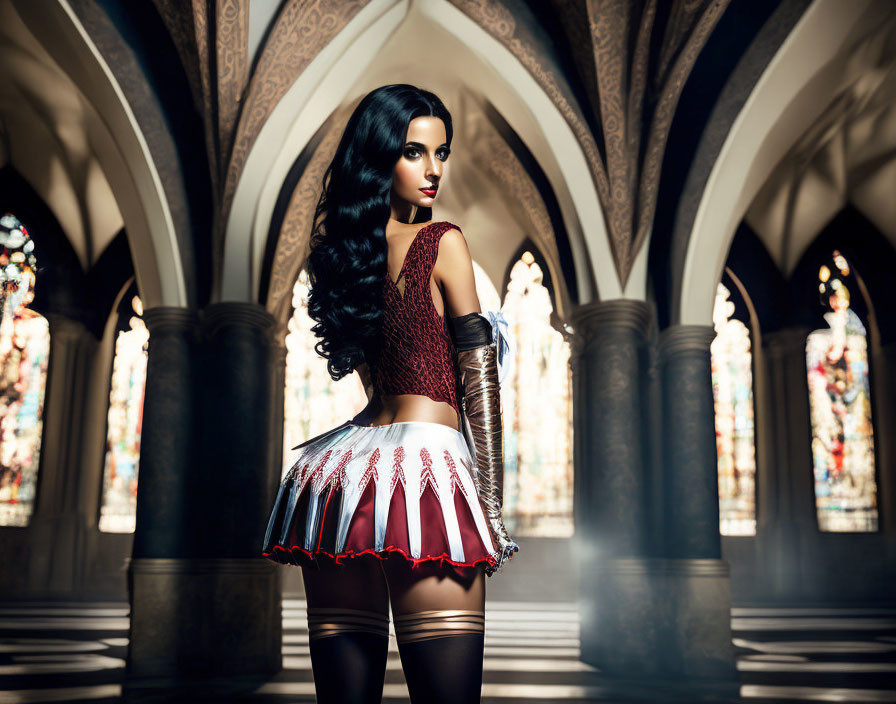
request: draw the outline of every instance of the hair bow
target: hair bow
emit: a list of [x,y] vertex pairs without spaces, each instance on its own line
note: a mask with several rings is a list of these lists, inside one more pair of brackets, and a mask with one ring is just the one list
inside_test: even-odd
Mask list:
[[511,372],[513,365],[513,359],[515,352],[515,346],[512,334],[509,329],[509,325],[501,311],[487,311],[486,316],[491,324],[493,333],[493,341],[496,345],[498,369],[499,385],[503,385],[504,380]]

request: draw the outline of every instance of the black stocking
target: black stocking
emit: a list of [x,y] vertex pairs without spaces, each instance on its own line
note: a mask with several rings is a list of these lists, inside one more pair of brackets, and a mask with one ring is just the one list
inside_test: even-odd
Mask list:
[[382,697],[388,647],[388,616],[376,612],[347,609],[309,608],[308,613],[310,652],[318,704],[380,704]]
[[481,691],[483,666],[484,632],[484,615],[483,611],[458,610],[419,611],[395,618],[395,628],[402,665],[413,704],[479,704]]

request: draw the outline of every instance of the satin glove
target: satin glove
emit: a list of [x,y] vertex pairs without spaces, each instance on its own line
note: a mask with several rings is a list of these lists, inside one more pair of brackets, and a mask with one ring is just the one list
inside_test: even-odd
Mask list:
[[520,548],[508,534],[503,521],[503,487],[504,471],[503,448],[503,426],[500,408],[500,390],[498,378],[497,347],[492,338],[490,322],[479,313],[453,318],[457,340],[455,349],[463,415],[473,441],[476,470],[473,479],[498,552],[496,565],[486,571],[491,575]]

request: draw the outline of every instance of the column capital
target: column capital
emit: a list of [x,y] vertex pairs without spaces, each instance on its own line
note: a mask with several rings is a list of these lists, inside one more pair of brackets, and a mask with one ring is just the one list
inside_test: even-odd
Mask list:
[[255,328],[266,335],[273,335],[277,320],[263,305],[256,303],[233,301],[226,301],[208,305],[202,311],[202,325],[208,334],[215,335],[221,328],[233,325],[237,325]]
[[161,334],[176,334],[194,329],[198,321],[198,315],[195,309],[176,306],[157,306],[145,309],[142,317],[146,325],[151,337]]
[[606,301],[598,301],[577,306],[571,311],[570,324],[572,328],[570,364],[575,368],[576,360],[591,346],[591,342],[599,336],[607,333],[612,330],[614,335],[633,338],[639,344],[646,340],[650,313],[649,308],[645,302],[632,299],[614,299]]
[[648,305],[643,301],[622,298],[603,301],[597,301],[575,306],[572,311],[570,318],[570,322],[577,334],[593,327],[614,326],[628,327],[637,332],[644,334],[647,328],[650,314]]
[[695,351],[708,353],[712,342],[716,336],[715,328],[711,325],[672,325],[661,332],[659,338],[659,353],[661,358],[667,358],[678,353]]

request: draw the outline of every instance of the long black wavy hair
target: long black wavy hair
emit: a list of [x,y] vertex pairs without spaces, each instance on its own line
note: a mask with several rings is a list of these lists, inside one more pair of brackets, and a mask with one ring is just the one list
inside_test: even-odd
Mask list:
[[[327,359],[329,375],[336,381],[349,374],[364,361],[375,361],[380,345],[384,279],[387,273],[387,249],[385,228],[391,213],[390,200],[394,167],[401,157],[410,121],[419,116],[434,116],[443,120],[449,148],[453,134],[451,117],[441,100],[433,93],[408,84],[389,84],[373,90],[362,99],[349,119],[333,159],[324,174],[321,195],[315,211],[307,268],[309,277],[308,315],[317,323],[311,329],[321,339],[315,345],[316,352]],[[431,208],[418,208],[413,222],[425,222],[431,219]]]

